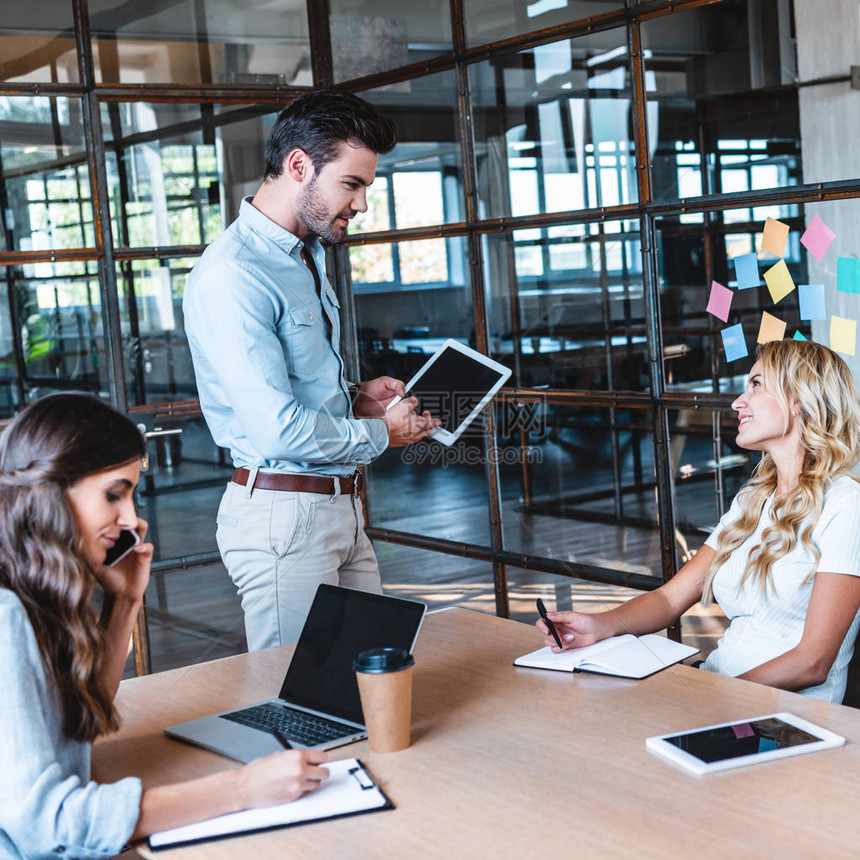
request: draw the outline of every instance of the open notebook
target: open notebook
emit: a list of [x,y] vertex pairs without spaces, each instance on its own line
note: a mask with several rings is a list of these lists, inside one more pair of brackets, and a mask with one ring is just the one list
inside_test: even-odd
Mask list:
[[271,807],[247,810],[157,833],[149,837],[149,846],[153,851],[251,832],[265,830],[385,809],[390,809],[394,806],[357,758],[327,762],[324,766],[330,770],[330,777],[323,782],[320,788],[293,802]]
[[697,653],[698,649],[688,645],[684,645],[657,634],[649,634],[639,637],[627,634],[603,640],[590,646],[554,654],[548,646],[515,659],[514,665],[528,667],[572,672],[577,671],[586,671],[637,679],[644,678]]

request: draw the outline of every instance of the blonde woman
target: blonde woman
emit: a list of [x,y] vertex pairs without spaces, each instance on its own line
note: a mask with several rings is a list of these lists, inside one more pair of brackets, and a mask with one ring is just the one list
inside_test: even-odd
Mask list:
[[[745,391],[731,404],[738,417],[738,445],[764,454],[757,468],[699,552],[663,587],[636,597],[617,610],[596,614],[550,612],[565,649],[581,647],[620,633],[644,634],[664,629],[698,601],[718,603],[732,623],[701,668],[841,703],[860,618],[860,482],[849,473],[860,455],[860,406],[848,366],[828,348],[811,342],[783,341],[760,345]],[[548,645],[559,651],[542,620],[536,622]]]
[[[320,766],[327,754],[317,751],[282,751],[244,766],[190,782],[144,789],[136,776],[100,786],[90,780],[90,742],[118,728],[118,715],[113,701],[123,669],[132,628],[148,579],[153,546],[143,542],[113,567],[104,567],[105,556],[123,528],[145,533],[146,523],[137,517],[133,503],[144,447],[140,433],[130,420],[93,397],[61,393],[27,406],[0,436],[0,758],[0,858],[112,857],[129,839],[233,811],[290,801],[317,787],[329,772]],[[90,605],[96,583],[103,587],[105,598],[100,620]]]

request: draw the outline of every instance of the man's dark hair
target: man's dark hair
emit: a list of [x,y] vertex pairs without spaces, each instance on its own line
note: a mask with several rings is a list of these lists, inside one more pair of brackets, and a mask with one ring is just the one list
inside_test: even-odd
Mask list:
[[341,145],[346,142],[363,146],[378,154],[388,153],[396,145],[396,130],[393,122],[377,110],[373,105],[353,94],[335,91],[319,91],[298,98],[280,112],[265,146],[265,179],[281,176],[285,158],[294,149],[301,149],[310,157],[316,171],[320,171],[325,165],[336,157]]

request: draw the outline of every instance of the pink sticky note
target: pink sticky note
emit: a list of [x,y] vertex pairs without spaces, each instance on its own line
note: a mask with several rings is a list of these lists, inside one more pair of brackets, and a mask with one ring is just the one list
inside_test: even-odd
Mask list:
[[820,261],[834,240],[836,235],[816,214],[801,237],[800,241],[815,258],[816,260]]
[[741,724],[732,725],[731,728],[736,738],[740,739],[755,736],[755,731],[750,723],[739,723]]
[[706,308],[707,312],[719,318],[727,323],[733,296],[733,291],[713,280],[711,287],[709,302]]

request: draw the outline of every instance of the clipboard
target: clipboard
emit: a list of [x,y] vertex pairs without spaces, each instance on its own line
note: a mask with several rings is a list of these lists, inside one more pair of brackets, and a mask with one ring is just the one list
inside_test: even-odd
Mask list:
[[165,850],[202,842],[218,840],[247,834],[395,808],[393,804],[360,760],[353,758],[325,763],[331,775],[317,790],[292,802],[272,807],[246,810],[152,834],[149,838],[149,848],[153,851]]

